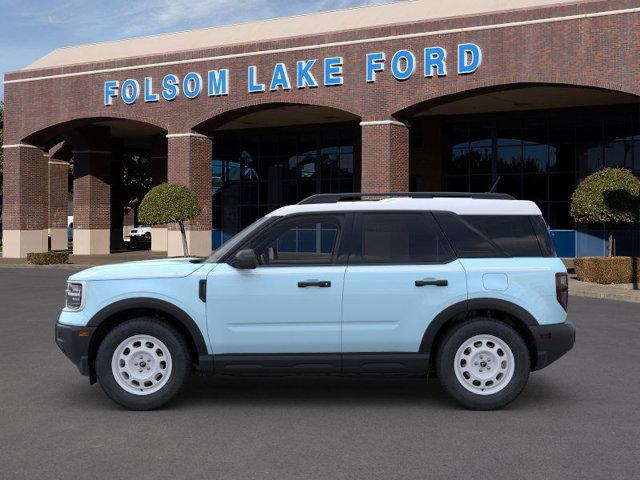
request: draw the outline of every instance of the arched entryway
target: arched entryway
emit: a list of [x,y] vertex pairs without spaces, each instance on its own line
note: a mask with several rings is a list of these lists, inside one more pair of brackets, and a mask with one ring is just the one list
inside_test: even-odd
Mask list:
[[[105,254],[125,248],[124,236],[135,223],[135,212],[142,197],[153,185],[167,180],[167,150],[166,129],[144,122],[114,118],[88,118],[73,120],[48,127],[26,136],[21,142],[7,149],[10,156],[8,176],[16,176],[17,184],[9,183],[11,202],[5,202],[9,224],[5,229],[15,232],[15,248],[9,247],[11,256],[24,256],[25,251],[65,250],[71,240],[74,254]],[[28,167],[28,175],[20,174],[21,166]],[[67,226],[73,221],[73,234],[68,233]]]
[[196,127],[195,131],[212,138],[212,247],[216,248],[227,239],[258,218],[281,206],[296,203],[307,196],[319,193],[357,191],[360,187],[360,118],[353,114],[330,107],[294,104],[267,104],[235,110],[206,121]]

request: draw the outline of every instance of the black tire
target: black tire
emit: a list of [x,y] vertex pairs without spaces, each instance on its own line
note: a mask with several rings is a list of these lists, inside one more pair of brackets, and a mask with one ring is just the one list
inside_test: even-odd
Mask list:
[[[130,410],[153,410],[161,407],[174,398],[181,389],[190,373],[192,364],[188,346],[185,339],[176,329],[166,322],[150,317],[139,317],[125,322],[117,326],[107,334],[99,346],[96,357],[96,372],[98,381],[108,397],[118,404]],[[145,395],[137,395],[129,392],[120,385],[114,376],[111,364],[114,352],[122,342],[136,335],[149,335],[161,341],[169,351],[171,358],[171,373],[169,378],[159,390]]]
[[[489,318],[475,318],[466,321],[452,328],[445,336],[437,353],[436,362],[436,369],[440,382],[447,393],[466,408],[476,410],[490,410],[499,409],[505,406],[515,399],[522,391],[527,383],[530,371],[530,355],[527,347],[521,336],[513,328],[506,324]],[[467,389],[457,377],[455,369],[455,362],[456,354],[464,342],[478,335],[490,335],[499,339],[510,348],[514,359],[513,375],[506,385],[500,390],[490,394],[475,393]]]

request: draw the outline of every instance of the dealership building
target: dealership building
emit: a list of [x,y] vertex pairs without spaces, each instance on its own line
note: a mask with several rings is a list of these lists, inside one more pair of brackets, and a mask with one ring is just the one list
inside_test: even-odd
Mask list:
[[[167,182],[185,185],[196,194],[203,212],[186,226],[191,253],[204,255],[257,218],[282,205],[295,203],[312,194],[329,192],[458,191],[488,191],[499,177],[497,191],[537,202],[547,220],[560,255],[598,254],[604,251],[605,232],[593,226],[576,226],[569,214],[569,197],[581,179],[606,166],[623,166],[640,173],[640,11],[638,1],[488,0],[410,1],[57,49],[22,70],[5,74],[4,188],[3,193],[3,257],[24,257],[28,253],[67,248],[68,162],[73,164],[74,254],[107,254],[122,240],[123,206],[121,200],[123,155],[143,155],[151,161],[151,185]],[[154,227],[151,247],[173,256],[183,253],[176,226]]]

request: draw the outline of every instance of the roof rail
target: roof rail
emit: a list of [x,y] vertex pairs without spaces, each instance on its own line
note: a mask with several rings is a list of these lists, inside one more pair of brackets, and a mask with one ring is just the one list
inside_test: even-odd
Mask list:
[[454,192],[389,192],[385,193],[379,192],[373,192],[369,193],[336,193],[316,194],[308,197],[299,202],[298,205],[308,204],[335,203],[342,201],[358,201],[363,200],[363,197],[375,197],[373,198],[364,198],[364,200],[379,200],[390,197],[425,198],[425,199],[434,198],[461,198],[484,199],[511,200],[515,200],[513,196],[503,193],[476,193]]

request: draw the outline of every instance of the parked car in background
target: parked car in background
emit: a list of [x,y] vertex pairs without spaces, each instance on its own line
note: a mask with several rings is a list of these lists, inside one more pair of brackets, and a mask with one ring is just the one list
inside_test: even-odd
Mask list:
[[140,226],[132,229],[129,234],[128,248],[133,249],[150,249],[151,245],[151,226]]
[[296,374],[436,375],[444,389],[465,408],[488,410],[503,407],[522,393],[531,372],[545,367],[573,348],[576,330],[567,319],[568,286],[565,265],[556,256],[541,212],[536,204],[499,194],[363,194],[393,198],[365,201],[360,194],[331,194],[312,196],[300,203],[275,210],[234,236],[207,259],[180,258],[95,267],[72,275],[67,282],[66,305],[56,325],[56,342],[92,383],[98,381],[109,398],[130,409],[145,410],[161,407],[178,393],[192,369],[231,375]]

